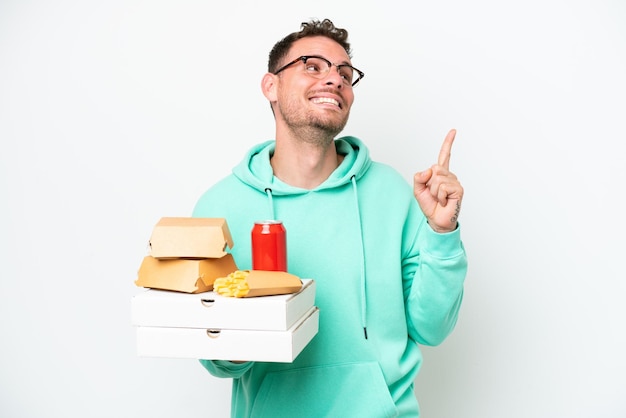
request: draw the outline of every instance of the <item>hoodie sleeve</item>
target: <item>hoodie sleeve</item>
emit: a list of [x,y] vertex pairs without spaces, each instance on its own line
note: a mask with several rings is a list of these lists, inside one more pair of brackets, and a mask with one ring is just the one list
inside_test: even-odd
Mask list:
[[416,217],[415,211],[407,223],[406,236],[410,236],[408,250],[403,259],[403,283],[406,306],[407,323],[410,337],[420,344],[433,346],[442,343],[455,327],[463,295],[463,290],[467,269],[467,259],[465,250],[460,237],[460,225],[455,231],[441,234],[437,233],[428,225],[424,216],[419,209]]
[[255,362],[236,363],[220,360],[199,360],[203,367],[211,374],[216,377],[225,378],[239,378],[251,368],[254,363]]

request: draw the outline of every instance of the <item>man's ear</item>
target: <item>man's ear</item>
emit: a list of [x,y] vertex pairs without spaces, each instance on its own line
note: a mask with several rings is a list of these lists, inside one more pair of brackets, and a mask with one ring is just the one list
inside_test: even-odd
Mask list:
[[277,100],[276,88],[277,78],[278,76],[268,72],[263,76],[261,84],[262,91],[265,96],[271,104]]

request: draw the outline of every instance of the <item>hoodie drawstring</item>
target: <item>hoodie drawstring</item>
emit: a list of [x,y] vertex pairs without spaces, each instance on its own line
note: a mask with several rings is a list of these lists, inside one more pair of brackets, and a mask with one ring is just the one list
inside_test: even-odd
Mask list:
[[355,199],[355,207],[358,225],[360,247],[361,251],[361,271],[360,277],[361,281],[360,285],[361,289],[361,321],[364,332],[365,339],[368,339],[367,330],[367,311],[366,288],[365,258],[363,234],[361,220],[356,180],[355,176],[353,174],[351,178]]
[[268,197],[268,201],[270,210],[270,218],[267,219],[276,219],[275,216],[273,201],[272,189],[270,188],[265,188],[264,192],[265,191]]

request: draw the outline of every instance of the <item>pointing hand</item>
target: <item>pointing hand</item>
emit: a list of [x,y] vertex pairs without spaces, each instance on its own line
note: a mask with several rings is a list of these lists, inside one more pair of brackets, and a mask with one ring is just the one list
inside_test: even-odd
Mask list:
[[457,178],[449,169],[449,165],[451,153],[451,149],[457,130],[451,129],[445,138],[438,157],[438,163],[424,171],[416,173],[414,177],[414,194],[432,229],[440,233],[449,232],[456,229],[464,190]]

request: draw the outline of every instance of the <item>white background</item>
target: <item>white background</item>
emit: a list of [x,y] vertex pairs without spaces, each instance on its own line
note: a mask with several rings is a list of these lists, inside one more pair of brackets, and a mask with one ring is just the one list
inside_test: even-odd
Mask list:
[[83,1],[1,0],[0,9],[0,417],[227,417],[231,382],[212,377],[194,360],[137,358],[130,316],[130,298],[140,290],[133,283],[154,224],[163,216],[188,216],[201,192],[232,169],[251,145],[273,137],[273,118],[259,87],[272,44],[311,17],[330,18],[350,31],[354,65],[366,72],[345,133],[363,138],[375,159],[392,164],[407,178],[434,163],[447,129],[458,128],[451,165],[467,190],[461,220],[470,263],[465,299],[456,331],[440,347],[424,349],[425,365],[415,384],[425,418],[626,417],[626,391],[624,165],[626,70],[626,3],[620,0],[498,2],[494,0],[421,2],[315,1]]

